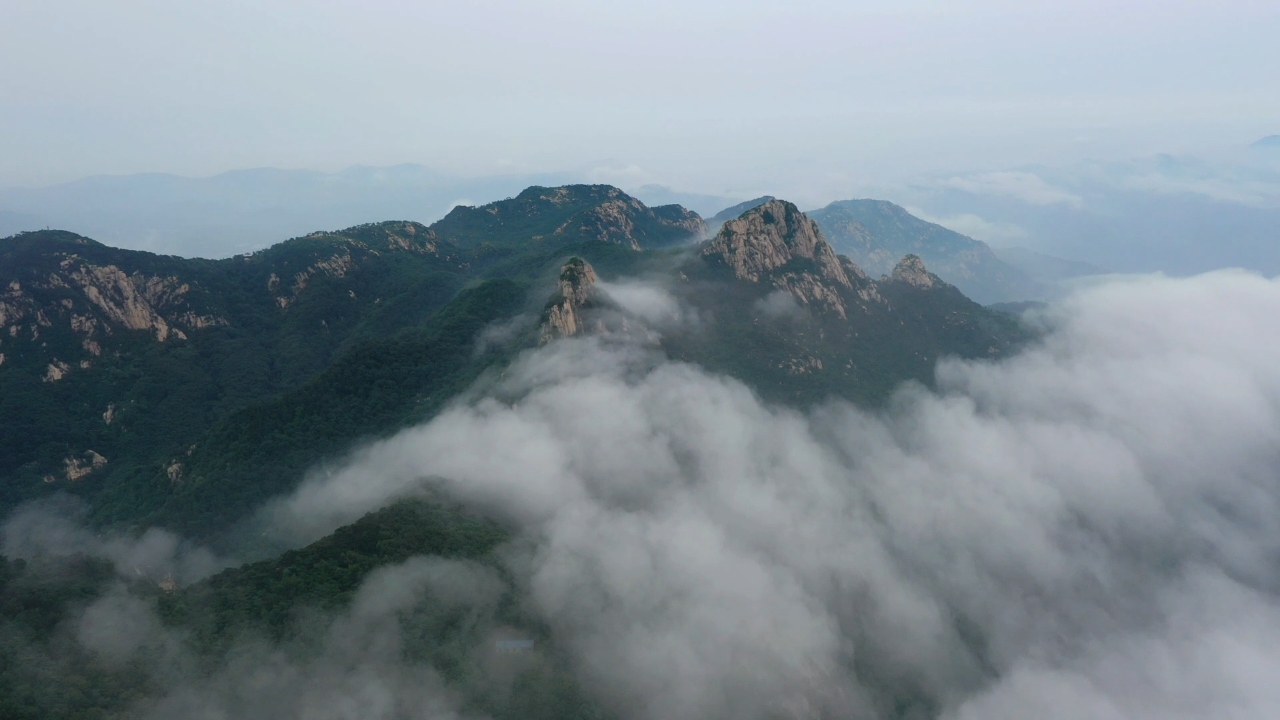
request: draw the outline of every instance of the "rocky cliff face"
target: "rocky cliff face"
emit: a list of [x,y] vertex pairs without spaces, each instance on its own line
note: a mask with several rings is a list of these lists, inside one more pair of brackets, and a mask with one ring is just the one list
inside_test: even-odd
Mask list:
[[545,344],[559,338],[576,336],[586,331],[587,325],[582,312],[589,307],[596,293],[597,276],[594,268],[590,264],[579,258],[573,258],[562,267],[558,285],[558,291],[546,308],[540,334],[540,344]]
[[802,305],[826,309],[843,317],[847,316],[851,297],[864,302],[879,301],[879,296],[874,285],[860,268],[846,258],[839,257],[823,237],[816,224],[791,203],[775,199],[767,202],[724,224],[718,234],[701,252],[702,257],[726,264],[737,278],[753,282],[768,282],[792,295]]
[[[86,370],[103,352],[103,344],[108,336],[120,331],[147,331],[158,343],[187,338],[187,333],[210,326],[227,324],[227,319],[216,315],[198,312],[189,300],[193,287],[177,277],[136,271],[129,272],[114,264],[97,264],[73,253],[58,255],[56,267],[44,275],[27,275],[24,280],[10,279],[0,296],[0,339],[25,340],[46,347],[50,337],[70,333],[84,359],[74,366],[67,363],[68,357],[50,359],[43,380],[57,383],[76,367]],[[65,343],[54,343],[64,354],[67,350]]]

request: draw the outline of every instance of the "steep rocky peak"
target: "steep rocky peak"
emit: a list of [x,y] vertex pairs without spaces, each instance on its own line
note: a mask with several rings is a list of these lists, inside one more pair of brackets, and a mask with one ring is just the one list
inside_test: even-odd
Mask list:
[[545,344],[558,338],[575,336],[587,330],[581,313],[590,303],[595,293],[597,278],[594,268],[583,259],[575,257],[562,266],[558,284],[558,290],[547,305],[540,333],[540,343]]
[[725,223],[716,236],[701,253],[705,257],[718,258],[731,267],[737,277],[758,283],[763,276],[786,265],[796,258],[812,260],[821,278],[851,288],[851,282],[835,252],[823,237],[817,225],[790,202],[774,199],[748,211],[741,216]]
[[928,271],[923,261],[918,255],[908,254],[897,264],[892,273],[891,280],[899,282],[905,282],[913,286],[926,289],[941,285],[942,281],[935,275]]
[[559,288],[562,297],[569,300],[578,305],[584,304],[596,286],[598,279],[594,268],[582,258],[573,257],[560,269]]

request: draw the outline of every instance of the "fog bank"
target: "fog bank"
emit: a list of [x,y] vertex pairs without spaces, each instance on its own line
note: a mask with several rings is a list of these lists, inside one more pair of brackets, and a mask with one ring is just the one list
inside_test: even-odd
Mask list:
[[1279,283],[1242,272],[1221,272],[1182,280],[1153,277],[1120,280],[1083,291],[1035,319],[1047,330],[1043,343],[1000,363],[947,361],[939,365],[937,390],[905,386],[887,408],[871,413],[837,401],[806,412],[765,405],[743,385],[626,343],[582,339],[557,343],[523,357],[488,398],[453,407],[431,422],[361,451],[342,466],[323,469],[271,512],[282,531],[309,538],[428,484],[517,526],[533,548],[527,579],[531,602],[570,650],[588,690],[626,718],[813,716],[866,717],[1155,717],[1266,716],[1280,710],[1274,679],[1280,666],[1277,556],[1280,440]]

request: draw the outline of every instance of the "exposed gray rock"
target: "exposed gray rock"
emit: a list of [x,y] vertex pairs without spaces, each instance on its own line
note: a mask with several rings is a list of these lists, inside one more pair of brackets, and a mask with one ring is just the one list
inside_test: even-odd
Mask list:
[[738,278],[754,282],[767,281],[792,295],[800,304],[828,309],[843,317],[847,315],[847,305],[841,291],[854,291],[866,301],[876,296],[866,276],[856,265],[837,256],[814,222],[791,203],[780,200],[771,200],[725,223],[715,238],[702,250],[701,256],[725,263]]
[[928,271],[922,259],[918,255],[908,254],[895,267],[891,276],[891,281],[904,282],[919,288],[928,289],[941,285],[942,281],[935,275]]
[[540,334],[540,344],[545,344],[559,338],[576,336],[584,332],[586,327],[582,312],[591,302],[596,293],[597,276],[593,267],[585,261],[576,257],[571,259],[562,267],[558,285],[558,292],[546,308]]

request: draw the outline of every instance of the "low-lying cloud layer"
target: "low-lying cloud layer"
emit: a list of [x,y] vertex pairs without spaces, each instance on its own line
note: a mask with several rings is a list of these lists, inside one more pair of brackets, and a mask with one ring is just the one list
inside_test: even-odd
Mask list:
[[1043,343],[1003,363],[943,362],[936,391],[907,386],[885,410],[873,414],[838,401],[808,412],[763,405],[744,385],[618,342],[566,340],[527,356],[508,372],[494,397],[454,407],[433,421],[359,452],[344,466],[326,469],[271,511],[282,531],[309,538],[428,483],[519,526],[533,548],[527,583],[531,602],[572,654],[586,686],[625,718],[816,716],[993,718],[1270,716],[1280,712],[1280,603],[1280,507],[1280,329],[1280,283],[1243,273],[1221,272],[1185,280],[1149,278],[1113,282],[1078,294],[1039,319],[1049,330]]
[[237,563],[231,559],[218,556],[207,549],[185,541],[173,534],[159,528],[152,528],[137,537],[120,534],[105,536],[88,531],[82,523],[85,506],[71,497],[57,496],[44,501],[24,505],[6,519],[0,533],[0,553],[11,558],[28,558],[44,556],[63,557],[80,554],[110,560],[117,572],[127,579],[147,577],[157,581],[167,579],[180,584],[194,582]]

